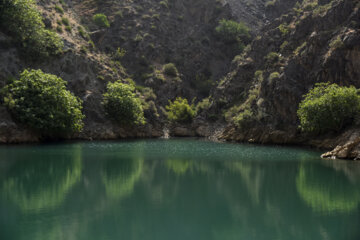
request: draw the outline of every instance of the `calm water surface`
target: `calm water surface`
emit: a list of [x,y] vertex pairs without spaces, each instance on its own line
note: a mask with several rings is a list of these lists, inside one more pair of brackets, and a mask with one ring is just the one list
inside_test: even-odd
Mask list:
[[139,141],[78,143],[28,146],[0,146],[0,240],[131,240],[135,239],[144,240],[230,240],[234,239],[249,240],[322,240],[360,240],[360,164],[353,162],[321,160],[318,152],[295,148],[254,146],[255,145],[224,144],[192,140],[145,140]]

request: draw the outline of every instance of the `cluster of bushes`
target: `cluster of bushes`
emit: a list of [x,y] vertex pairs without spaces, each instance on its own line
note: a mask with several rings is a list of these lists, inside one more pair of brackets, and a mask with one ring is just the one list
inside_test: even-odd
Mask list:
[[81,131],[83,124],[82,120],[84,116],[82,113],[82,101],[66,89],[66,82],[60,78],[54,75],[44,73],[40,70],[24,70],[21,74],[19,79],[14,81],[8,85],[2,90],[4,97],[4,103],[7,107],[15,119],[31,128],[50,136]]
[[300,127],[303,131],[316,134],[320,134],[329,131],[339,131],[345,126],[352,123],[358,115],[360,111],[360,97],[358,94],[358,90],[354,87],[341,87],[335,84],[323,83],[319,83],[305,95],[303,100],[300,104],[297,113],[300,120]]
[[0,2],[0,27],[9,33],[15,38],[25,55],[34,59],[42,58],[61,53],[63,48],[63,42],[58,35],[50,30],[46,29],[41,16],[36,7],[36,4],[34,0],[4,0]]
[[[40,133],[44,136],[51,137],[63,136],[81,131],[83,127],[83,118],[85,117],[82,112],[82,101],[66,89],[66,82],[60,78],[54,75],[45,73],[40,70],[25,70],[20,75],[18,80],[15,79],[1,90],[4,104],[15,119],[20,123]],[[145,124],[144,112],[140,98],[135,95],[135,87],[131,84],[125,84],[119,81],[107,84],[107,91],[103,95],[103,105],[105,110],[109,117],[118,123],[127,125],[140,124]]]
[[245,44],[249,42],[251,36],[250,35],[249,29],[245,24],[236,22],[236,21],[221,19],[217,27],[215,29],[216,35],[224,42],[228,44],[235,44],[237,45],[239,50],[241,51],[245,48]]

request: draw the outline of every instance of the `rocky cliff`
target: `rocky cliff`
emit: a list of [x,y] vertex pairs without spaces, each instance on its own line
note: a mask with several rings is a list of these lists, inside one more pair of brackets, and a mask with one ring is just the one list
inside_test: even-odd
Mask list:
[[[245,127],[240,128],[230,123],[224,132],[223,138],[229,140],[271,143],[307,144],[319,147],[330,148],[345,144],[355,136],[351,133],[358,131],[357,125],[348,127],[344,134],[330,133],[325,136],[318,137],[301,134],[297,128],[299,124],[296,112],[303,95],[309,91],[317,82],[327,82],[336,83],[342,86],[360,86],[358,61],[359,57],[359,1],[346,0],[342,1],[321,1],[317,2],[305,1],[264,26],[260,35],[253,41],[249,50],[242,55],[235,58],[229,73],[219,84],[213,92],[213,103],[211,111],[231,116],[232,112],[240,112],[247,108],[251,113],[251,119],[247,121]],[[351,155],[341,154],[342,158],[358,156],[354,151]],[[357,142],[350,146],[354,149]]]
[[[67,81],[69,89],[84,101],[85,126],[83,132],[70,137],[84,139],[112,139],[130,137],[160,137],[165,129],[169,129],[171,136],[204,136],[236,141],[289,144],[305,144],[329,149],[340,146],[327,156],[359,158],[358,124],[350,126],[341,133],[332,133],[319,137],[302,134],[298,129],[297,107],[304,94],[318,82],[333,82],[344,86],[353,85],[360,88],[359,76],[360,41],[359,0],[305,0],[301,2],[290,0],[265,1],[261,0],[171,0],[167,1],[149,0],[135,0],[107,1],[87,0],[62,1],[51,0],[37,2],[47,28],[56,30],[65,43],[64,53],[45,61],[25,59],[9,34],[0,28],[0,87],[4,86],[10,78],[15,77],[25,68],[33,68],[57,75]],[[104,113],[101,101],[107,82],[121,79],[125,81],[130,77],[138,84],[137,93],[147,104],[145,111],[147,125],[140,127],[122,127],[109,120]],[[201,110],[191,125],[168,125],[164,113],[164,105],[178,96],[199,100],[209,98],[209,107]],[[252,41],[242,53],[220,40],[213,31],[221,19],[231,19],[244,22],[251,29]],[[0,143],[39,141],[41,136],[15,122],[4,106],[0,106]],[[106,13],[110,22],[110,28],[100,28],[93,23],[92,18],[95,13]],[[180,74],[174,78],[163,75],[162,66],[171,62],[177,66]],[[250,116],[241,126],[235,125],[231,119],[240,113]],[[67,27],[60,24],[64,17],[70,21]],[[56,9],[60,2],[63,10]]]

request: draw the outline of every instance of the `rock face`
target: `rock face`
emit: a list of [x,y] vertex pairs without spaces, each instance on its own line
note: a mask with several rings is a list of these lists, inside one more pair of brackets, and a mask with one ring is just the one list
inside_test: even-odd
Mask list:
[[323,154],[321,157],[326,158],[330,158],[349,159],[360,160],[360,133],[357,131],[353,131],[342,138],[346,141],[345,144],[340,145],[336,146],[336,148],[329,152]]
[[[210,112],[214,114],[225,112],[225,116],[236,116],[232,112],[240,113],[246,109],[251,112],[251,118],[244,127],[235,126],[230,119],[222,137],[227,140],[248,141],[266,143],[285,143],[306,144],[314,146],[330,148],[340,144],[347,150],[341,149],[341,156],[354,158],[356,141],[352,144],[350,138],[342,138],[340,133],[334,133],[329,136],[314,137],[302,135],[298,129],[297,108],[304,94],[308,92],[317,82],[331,82],[344,86],[353,85],[360,88],[359,68],[358,64],[360,44],[359,18],[360,14],[358,1],[346,0],[323,1],[315,6],[306,6],[302,5],[292,10],[293,3],[288,2],[288,9],[287,14],[273,20],[262,28],[262,34],[252,42],[251,49],[241,56],[234,59],[231,70],[212,93],[214,100]],[[350,127],[357,129],[356,125]]]
[[[236,7],[220,1],[212,0],[191,1],[187,0],[176,0],[161,4],[158,0],[114,1],[76,1],[65,0],[62,6],[64,13],[55,10],[55,6],[60,3],[56,0],[37,2],[47,28],[62,29],[59,33],[65,44],[64,54],[47,60],[29,61],[24,59],[11,38],[4,30],[0,28],[0,88],[4,86],[10,78],[16,77],[26,68],[41,69],[45,72],[57,75],[67,81],[69,90],[84,101],[85,124],[83,132],[69,138],[92,139],[111,139],[127,137],[161,137],[165,117],[162,110],[168,101],[180,96],[191,99],[195,97],[201,98],[207,96],[212,83],[218,80],[228,71],[231,60],[236,53],[215,36],[214,30],[221,18],[229,19],[234,17],[231,13],[237,13],[236,9],[245,6],[246,1],[240,1]],[[137,84],[151,89],[149,97],[139,92],[151,108],[145,112],[148,124],[143,127],[123,128],[108,120],[101,105],[102,95],[108,82],[131,77]],[[0,133],[0,142],[24,142],[41,140],[41,136],[29,132],[22,126],[18,126],[11,118],[4,107],[2,107],[0,117],[1,128]],[[169,62],[175,63],[180,73],[177,77],[157,76],[162,70],[162,66]],[[95,13],[106,13],[111,24],[110,28],[102,29],[93,23],[92,18]],[[176,135],[195,135],[195,127],[187,132],[179,127]],[[66,30],[61,23],[63,18],[68,18],[71,30]],[[125,51],[123,56],[116,56],[117,48]],[[255,22],[247,18],[242,18],[248,25]],[[205,90],[197,91],[205,82]],[[87,29],[81,33],[80,28]],[[261,11],[260,7],[253,11]],[[204,129],[197,132],[204,133]]]
[[[294,0],[267,1],[263,0],[181,0],[163,1],[153,0],[113,1],[65,0],[64,13],[55,12],[56,0],[37,2],[47,28],[55,28],[63,17],[68,18],[71,25],[71,31],[62,31],[61,35],[65,44],[64,54],[45,61],[30,62],[23,58],[8,34],[0,28],[0,88],[7,84],[9,78],[16,77],[25,68],[39,68],[48,73],[56,74],[68,82],[68,88],[84,101],[85,125],[83,132],[69,138],[90,139],[112,139],[130,137],[162,137],[166,121],[164,106],[178,96],[201,99],[210,95],[210,107],[199,114],[191,125],[176,125],[169,128],[171,136],[196,136],[215,137],[223,140],[286,144],[305,144],[328,149],[338,147],[323,157],[359,158],[359,137],[355,133],[360,132],[360,126],[355,124],[342,133],[333,133],[315,138],[301,134],[298,129],[297,107],[304,94],[318,82],[329,82],[360,87],[360,20],[359,0],[336,0],[306,1],[299,3]],[[120,127],[107,118],[101,105],[102,95],[108,82],[132,77],[138,86],[138,94],[148,106],[145,112],[148,124],[140,127]],[[254,39],[241,55],[231,47],[221,42],[213,31],[222,18],[242,21],[251,28]],[[4,107],[0,105],[0,142],[5,143],[39,141],[42,137],[15,123]],[[102,29],[93,24],[92,16],[97,13],[106,13],[110,22],[110,28]],[[174,62],[180,73],[176,76],[167,76],[162,72],[163,64]],[[236,124],[231,120],[239,113],[250,116],[243,125]],[[81,26],[88,30],[81,34]]]

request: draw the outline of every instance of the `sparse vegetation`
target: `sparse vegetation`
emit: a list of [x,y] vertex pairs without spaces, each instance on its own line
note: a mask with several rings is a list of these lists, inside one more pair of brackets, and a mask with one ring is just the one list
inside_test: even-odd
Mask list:
[[21,73],[19,80],[15,80],[4,88],[4,102],[14,118],[21,123],[47,136],[57,136],[66,133],[72,133],[81,131],[83,124],[82,120],[84,116],[81,111],[82,109],[82,101],[66,89],[66,82],[60,78],[54,75],[44,73],[40,70],[26,70]]
[[36,4],[34,0],[4,0],[2,4],[0,4],[0,26],[13,36],[18,43],[19,48],[21,48],[22,52],[26,57],[34,59],[42,59],[49,56],[58,54],[62,52],[63,42],[57,34],[45,28],[40,12],[36,9]]
[[340,37],[341,36],[338,36],[330,42],[329,46],[332,50],[339,49],[344,47],[344,44]]

